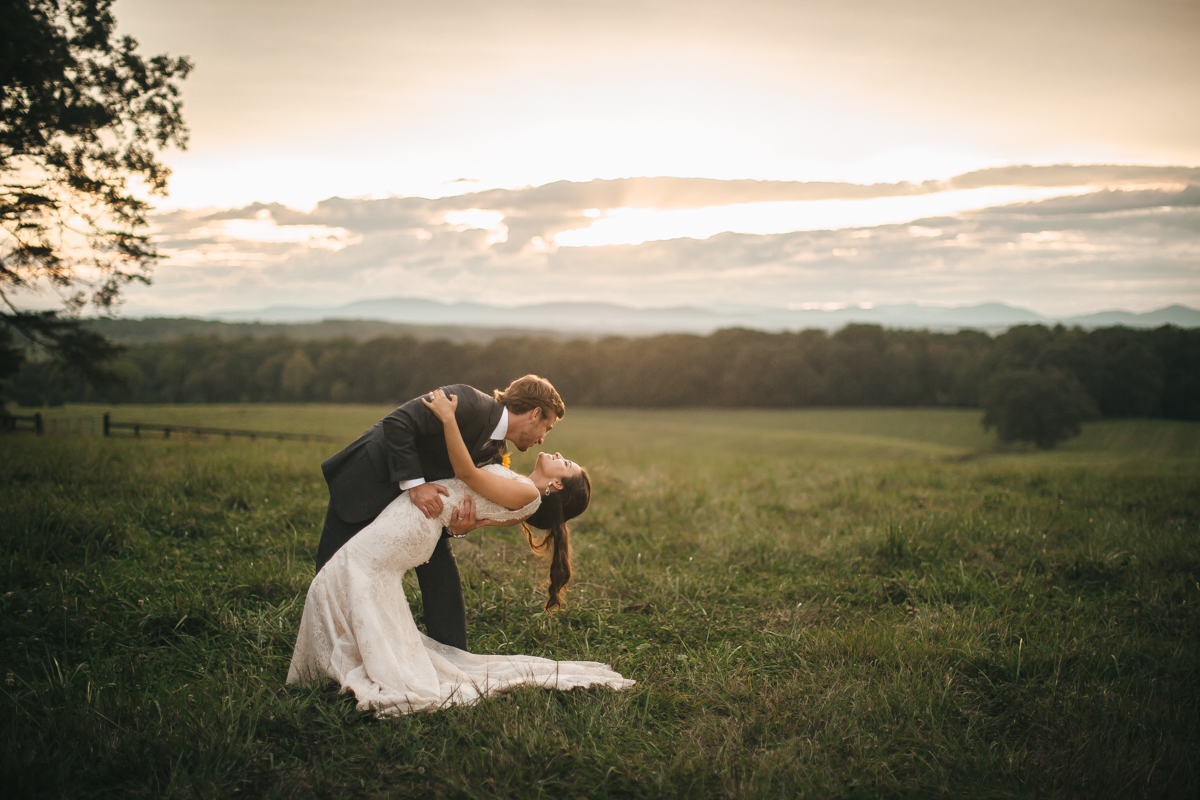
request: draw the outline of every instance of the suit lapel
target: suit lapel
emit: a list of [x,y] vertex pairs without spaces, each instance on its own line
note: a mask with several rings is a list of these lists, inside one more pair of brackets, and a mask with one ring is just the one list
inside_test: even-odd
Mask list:
[[503,404],[492,402],[492,407],[479,438],[472,451],[473,455],[481,452],[490,445],[491,441],[490,436],[500,421],[503,411]]

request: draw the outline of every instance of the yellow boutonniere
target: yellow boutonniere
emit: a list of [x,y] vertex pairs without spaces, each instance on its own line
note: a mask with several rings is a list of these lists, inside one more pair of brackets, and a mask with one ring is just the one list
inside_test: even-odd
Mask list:
[[509,453],[504,453],[502,456],[502,466],[507,469],[511,469],[511,459]]

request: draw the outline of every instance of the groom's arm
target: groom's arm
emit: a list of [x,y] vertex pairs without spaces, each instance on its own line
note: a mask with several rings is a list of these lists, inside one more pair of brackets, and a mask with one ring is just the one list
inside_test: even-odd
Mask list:
[[[426,484],[416,444],[418,436],[436,436],[440,442],[443,436],[442,424],[419,396],[402,405],[381,421],[385,437],[389,478],[408,494],[409,500],[429,519],[443,512],[443,504],[440,495],[448,495],[448,491],[439,484]],[[460,401],[455,415],[461,431],[473,441],[480,435],[479,428],[481,407],[488,404],[479,402],[486,397],[472,387],[464,385],[442,387],[447,393],[457,396]],[[489,415],[486,409],[481,420],[485,424]]]
[[390,482],[399,484],[402,490],[424,483],[423,472],[416,444],[418,436],[431,435],[441,435],[442,425],[434,414],[422,403],[420,398],[414,398],[394,410],[381,421],[386,444],[386,458]]
[[[424,475],[416,444],[418,436],[442,436],[442,424],[419,396],[400,406],[382,420],[386,443],[389,480],[399,484],[401,489],[407,490],[424,483]],[[441,388],[448,394],[455,394],[459,399],[459,405],[455,415],[469,448],[481,434],[480,424],[485,424],[490,411],[482,401],[486,397],[472,387],[465,385],[452,385]]]
[[440,495],[449,493],[443,486],[436,484],[426,484],[416,444],[417,437],[421,435],[441,435],[442,423],[425,407],[420,398],[415,398],[399,407],[382,420],[389,477],[402,491],[406,492],[409,500],[429,520],[443,511],[443,505]]

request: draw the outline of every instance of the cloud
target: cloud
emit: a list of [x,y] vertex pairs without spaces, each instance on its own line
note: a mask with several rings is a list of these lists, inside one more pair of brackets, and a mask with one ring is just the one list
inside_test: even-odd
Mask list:
[[372,297],[407,296],[451,301],[470,300],[514,305],[553,300],[602,300],[635,305],[788,305],[916,302],[958,304],[999,300],[1049,313],[1074,313],[1112,307],[1143,309],[1179,302],[1200,306],[1200,185],[1179,185],[1198,176],[1195,168],[1102,166],[1016,167],[972,173],[938,184],[948,191],[991,185],[1079,186],[1091,181],[1114,181],[1083,193],[882,225],[759,235],[724,233],[704,239],[676,239],[629,245],[555,248],[551,243],[555,231],[588,226],[609,203],[656,203],[655,208],[685,209],[691,204],[848,196],[874,198],[931,192],[929,183],[868,186],[655,178],[556,184],[512,190],[493,190],[446,198],[328,199],[308,213],[269,203],[209,212],[176,212],[155,217],[160,246],[170,259],[159,268],[155,287],[131,290],[130,314],[141,308],[197,313],[279,304],[328,305]]
[[[278,204],[257,203],[241,208],[196,215],[182,211],[158,219],[164,237],[187,231],[188,223],[210,223],[220,220],[260,218],[265,214],[278,225],[321,226],[364,234],[382,231],[407,232],[424,239],[457,226],[463,212],[502,214],[503,234],[493,225],[491,244],[506,253],[517,253],[551,242],[562,231],[587,231],[608,211],[651,209],[663,213],[765,203],[876,202],[892,198],[919,197],[1006,187],[1044,188],[1049,187],[1175,186],[1200,182],[1200,168],[1114,165],[1026,165],[990,169],[960,175],[946,181],[904,182],[865,185],[841,182],[729,181],[696,178],[650,177],[582,182],[560,181],[536,187],[490,190],[434,199],[407,197],[379,199],[332,198],[321,202],[310,212],[297,211]],[[709,228],[677,221],[675,227],[681,230]],[[1129,195],[1117,193],[1111,197],[1129,201]],[[815,219],[828,219],[828,214],[817,214]]]
[[1106,189],[1082,195],[1054,198],[1035,202],[1014,204],[1001,208],[988,210],[992,214],[1024,215],[1096,214],[1162,207],[1187,207],[1200,206],[1200,185],[1190,185],[1178,191],[1156,189],[1148,190],[1130,190]]
[[951,189],[968,189],[989,186],[1015,185],[1026,186],[1119,186],[1157,184],[1189,184],[1200,183],[1200,167],[1097,164],[1087,165],[1059,164],[1046,166],[1017,165],[985,169],[953,177],[944,183]]
[[1176,166],[1077,165],[1030,166],[1026,165],[980,170],[940,181],[858,184],[843,182],[816,182],[707,179],[703,178],[645,177],[583,182],[560,181],[539,186],[516,189],[495,189],[430,200],[419,198],[394,198],[385,200],[351,201],[336,198],[319,203],[313,215],[337,217],[338,224],[344,223],[348,203],[361,210],[369,207],[381,214],[433,213],[472,208],[493,209],[512,216],[556,218],[580,215],[586,209],[627,208],[682,209],[764,202],[840,200],[859,200],[920,195],[949,191],[1008,186],[1039,187],[1111,186],[1200,183],[1200,168]]

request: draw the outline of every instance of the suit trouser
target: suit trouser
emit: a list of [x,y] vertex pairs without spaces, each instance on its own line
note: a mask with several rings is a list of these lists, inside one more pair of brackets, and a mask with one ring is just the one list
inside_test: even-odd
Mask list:
[[[450,537],[442,534],[429,561],[415,569],[420,588],[427,635],[438,642],[467,651],[465,607],[459,571],[450,544]],[[355,534],[371,523],[371,519],[358,523],[347,523],[336,515],[331,504],[328,508],[316,558],[317,571]]]

